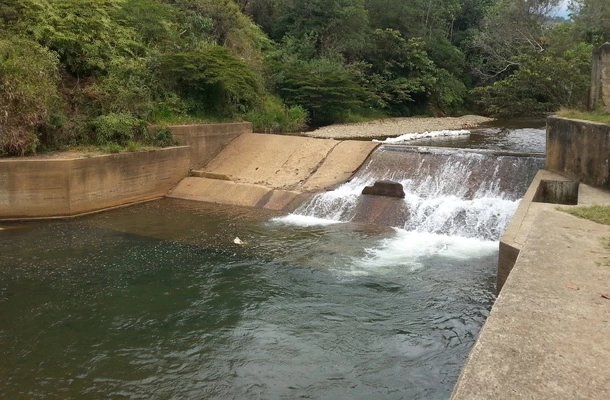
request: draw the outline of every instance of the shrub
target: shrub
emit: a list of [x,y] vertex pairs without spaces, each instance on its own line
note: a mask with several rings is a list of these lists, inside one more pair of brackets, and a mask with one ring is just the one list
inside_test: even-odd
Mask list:
[[135,139],[143,134],[145,126],[143,121],[129,114],[123,113],[111,113],[94,118],[91,122],[91,126],[95,136],[95,140],[98,144],[103,145],[111,143],[124,144]]
[[0,154],[21,155],[35,151],[39,143],[38,130],[49,124],[52,109],[58,98],[57,83],[59,78],[57,70],[58,60],[54,54],[32,41],[17,37],[0,40]]
[[127,113],[146,119],[150,117],[155,106],[153,102],[151,87],[156,86],[155,78],[147,66],[147,60],[144,58],[127,58],[119,57],[110,61],[107,74],[98,84],[94,85],[91,89],[92,94],[97,101],[103,113]]
[[153,144],[159,146],[164,147],[176,145],[176,141],[173,136],[169,128],[165,126],[157,126],[153,128],[151,133],[151,137]]
[[116,20],[112,18],[112,11],[120,8],[122,1],[116,0],[62,0],[60,1],[30,1],[20,22],[22,29],[26,31],[39,42],[44,44],[58,54],[67,71],[76,76],[82,77],[102,74],[107,70],[110,60],[117,56],[124,55],[132,55],[143,52],[143,47],[137,40],[137,34],[133,29],[118,24]]
[[111,143],[104,145],[102,148],[103,151],[107,153],[117,153],[121,152],[122,148],[122,146],[116,143]]
[[246,119],[252,123],[254,132],[274,133],[289,132],[295,132],[303,130],[307,126],[308,114],[302,107],[298,106],[287,107],[280,99],[271,96],[267,96],[259,107],[246,115]]

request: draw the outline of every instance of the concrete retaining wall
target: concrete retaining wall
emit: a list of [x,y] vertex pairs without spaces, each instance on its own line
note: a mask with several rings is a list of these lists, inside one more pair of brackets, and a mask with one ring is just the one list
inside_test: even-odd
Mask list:
[[229,143],[234,139],[244,133],[252,133],[252,125],[247,121],[242,123],[183,125],[177,125],[168,127],[174,137],[180,145],[191,147],[191,168],[198,168],[203,166],[211,160]]
[[610,112],[610,43],[606,43],[593,51],[592,62],[592,67],[591,82],[589,96],[589,109],[594,110],[600,108]]
[[186,147],[175,147],[152,151],[104,155],[87,158],[61,159],[8,159],[0,160],[0,219],[7,219],[72,216],[163,196],[188,174],[190,157],[190,149]]
[[554,117],[549,117],[547,121],[547,134],[546,169],[558,173],[576,181],[588,184],[597,187],[610,190],[610,124],[605,124]]

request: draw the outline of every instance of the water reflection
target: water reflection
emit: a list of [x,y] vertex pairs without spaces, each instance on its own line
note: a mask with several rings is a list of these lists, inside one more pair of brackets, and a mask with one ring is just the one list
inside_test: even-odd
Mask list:
[[[0,242],[0,398],[218,398],[296,398],[343,399],[366,398],[447,398],[493,300],[495,252],[472,251],[466,257],[440,251],[401,253],[401,258],[411,258],[419,267],[393,262],[391,257],[377,257],[378,266],[366,262],[372,256],[401,249],[401,241],[414,240],[394,229],[350,224],[309,227],[273,223],[271,214],[249,209],[212,206],[196,203],[164,200],[74,220],[24,224]],[[249,243],[243,247],[232,244],[235,235]]]

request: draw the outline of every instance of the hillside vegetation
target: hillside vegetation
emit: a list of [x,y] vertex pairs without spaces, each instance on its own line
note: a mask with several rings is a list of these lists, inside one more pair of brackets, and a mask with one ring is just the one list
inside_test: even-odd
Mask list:
[[148,125],[197,121],[251,120],[257,130],[267,132],[297,131],[309,124],[320,125],[389,116],[452,115],[472,110],[505,117],[552,111],[562,107],[581,108],[586,101],[592,48],[610,38],[610,9],[604,0],[574,0],[570,22],[553,18],[558,0],[155,0],[0,0],[0,155],[20,155],[68,146],[143,143],[160,145],[172,143],[166,129],[148,130]]

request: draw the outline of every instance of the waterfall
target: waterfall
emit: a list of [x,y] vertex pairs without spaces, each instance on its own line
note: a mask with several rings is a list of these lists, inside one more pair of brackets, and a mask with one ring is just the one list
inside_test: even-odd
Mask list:
[[[351,180],[330,191],[317,194],[295,211],[295,215],[314,217],[321,220],[346,222],[362,220],[361,214],[378,216],[385,213],[388,206],[393,209],[389,223],[387,216],[383,219],[384,223],[413,232],[423,232],[489,240],[498,240],[516,209],[520,200],[536,172],[543,166],[544,159],[540,157],[452,149],[404,147],[384,145],[377,149]],[[401,183],[406,195],[404,199],[393,199],[383,198],[376,196],[361,196],[362,189],[378,180],[389,180]],[[385,210],[375,210],[381,207]]]

